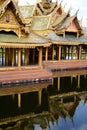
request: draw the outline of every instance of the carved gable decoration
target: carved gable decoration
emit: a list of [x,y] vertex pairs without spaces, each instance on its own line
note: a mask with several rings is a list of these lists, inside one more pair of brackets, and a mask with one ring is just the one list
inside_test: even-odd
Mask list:
[[79,23],[76,17],[74,20],[73,18],[73,20],[68,27],[66,31],[72,31],[70,32],[74,31],[72,32],[77,32],[81,30],[80,24]]
[[7,32],[11,31],[15,32],[20,38],[21,32],[21,28],[23,28],[25,24],[23,23],[21,14],[20,13],[17,4],[16,6],[16,2],[12,0],[5,0],[2,5],[0,11],[0,30],[9,31]]
[[19,26],[20,25],[18,21],[10,8],[7,8],[5,12],[0,19],[0,27],[2,23],[3,24],[5,25],[3,26],[7,25],[5,26],[9,26],[9,29],[11,24],[11,26],[15,25]]
[[73,31],[77,32],[78,31],[78,27],[76,25],[74,21],[72,21],[72,22],[69,26],[66,31]]

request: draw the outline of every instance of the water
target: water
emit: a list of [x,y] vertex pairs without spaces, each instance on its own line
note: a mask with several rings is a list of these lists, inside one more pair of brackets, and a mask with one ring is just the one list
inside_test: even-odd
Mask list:
[[[52,83],[46,83],[29,85],[25,85],[22,89],[26,89],[27,87],[27,91],[28,92],[24,93],[17,92],[16,87],[16,86],[8,86],[10,87],[8,88],[13,87],[13,89],[15,93],[11,92],[13,93],[9,95],[6,95],[0,96],[0,130],[86,130],[87,128],[87,79],[87,75],[84,70],[82,71],[73,71],[66,73],[67,72],[57,73],[53,74],[54,79],[53,77]],[[2,87],[4,88],[0,88],[0,93],[3,91],[7,93],[8,91],[6,86]],[[31,87],[34,87],[34,91],[32,91]],[[19,86],[17,86],[17,87],[21,87]]]

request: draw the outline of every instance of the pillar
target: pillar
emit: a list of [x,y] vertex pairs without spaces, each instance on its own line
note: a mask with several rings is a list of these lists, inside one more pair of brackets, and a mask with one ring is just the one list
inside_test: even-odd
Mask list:
[[13,65],[12,64],[12,48],[9,48],[9,66]]
[[18,52],[18,67],[21,67],[21,49],[19,47]]
[[78,88],[80,88],[80,75],[78,75]]
[[73,81],[73,77],[71,75],[71,85]]
[[29,65],[29,49],[25,49],[25,65]]
[[58,92],[60,89],[60,77],[58,77]]
[[79,46],[78,55],[78,60],[82,59],[81,58],[81,48],[83,47]]
[[22,107],[21,106],[21,94],[18,94],[18,108]]
[[68,61],[69,59],[69,46],[67,46],[68,52],[67,50],[68,54],[67,57],[68,55]]
[[72,61],[74,57],[74,52],[73,54],[74,49],[72,45],[71,53],[71,57]]
[[13,66],[14,66],[14,49],[12,47],[10,50],[10,65]]
[[17,65],[16,54],[16,47],[14,50],[14,65],[16,66]]
[[41,100],[42,92],[41,89],[38,93],[38,102],[40,106],[41,104]]
[[54,78],[52,78],[52,85],[54,85]]
[[14,47],[12,50],[12,66],[14,66]]
[[46,52],[45,57],[45,61],[48,61],[48,47],[46,47]]
[[2,48],[2,66],[4,66],[4,48]]
[[61,58],[61,46],[59,46],[58,51],[58,59],[60,62]]
[[39,66],[42,66],[42,47],[40,47],[39,52]]
[[54,60],[54,44],[52,47],[52,60]]
[[9,49],[7,47],[5,50],[5,66],[8,66],[9,54]]
[[87,60],[87,46],[86,49],[86,55],[85,59]]

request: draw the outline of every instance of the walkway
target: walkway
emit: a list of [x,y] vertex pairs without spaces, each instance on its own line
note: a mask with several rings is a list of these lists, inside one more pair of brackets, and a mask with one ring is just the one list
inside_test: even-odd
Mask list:
[[14,70],[10,71],[12,70],[4,71],[0,71],[0,85],[2,86],[3,85],[7,85],[5,84],[9,83],[7,84],[16,83],[19,84],[17,83],[29,82],[27,83],[42,81],[46,80],[50,80],[52,77],[52,73],[44,69],[36,68],[38,69],[30,69],[18,70],[12,71]]
[[67,61],[63,60],[61,61],[54,61],[44,62],[43,64],[44,68],[48,69],[52,71],[58,71],[71,70],[85,69],[87,69],[87,60],[65,60]]
[[52,79],[52,75],[51,71],[59,71],[74,70],[87,69],[87,60],[68,60],[64,61],[65,60],[61,61],[53,61],[43,62],[43,65],[44,69],[38,68],[39,67],[35,68],[22,68],[21,70],[17,70],[17,67],[16,69],[12,68],[11,69],[10,71],[7,67],[7,71],[6,69],[2,71],[1,69],[0,71],[0,86],[7,85],[8,83],[8,85],[12,83],[16,84],[20,84],[21,82],[21,84],[25,82],[25,83],[29,83],[43,81],[51,80]]

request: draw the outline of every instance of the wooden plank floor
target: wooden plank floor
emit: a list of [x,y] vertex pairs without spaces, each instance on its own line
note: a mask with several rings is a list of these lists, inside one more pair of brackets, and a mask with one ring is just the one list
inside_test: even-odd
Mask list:
[[63,60],[61,61],[55,61],[51,62],[53,61],[45,62],[44,64],[44,68],[48,69],[52,71],[57,71],[55,70],[59,71],[58,70],[60,71],[65,70],[70,70],[81,69],[86,68],[87,70],[87,60],[65,60],[67,61]]
[[38,69],[40,68],[36,69],[28,69],[30,70],[26,69],[25,70],[21,70],[9,71],[11,70],[5,71],[0,71],[0,83],[5,82],[12,82],[17,81],[30,80],[43,79],[47,79],[52,78],[52,73],[44,69]]
[[17,81],[30,80],[28,81],[32,80],[43,79],[47,79],[52,78],[52,73],[49,71],[57,71],[72,70],[81,69],[86,68],[87,70],[87,60],[68,60],[64,61],[64,60],[62,61],[53,61],[45,62],[43,66],[44,66],[45,69],[38,68],[34,69],[30,69],[14,70],[0,71],[0,83],[5,82],[12,82]]

